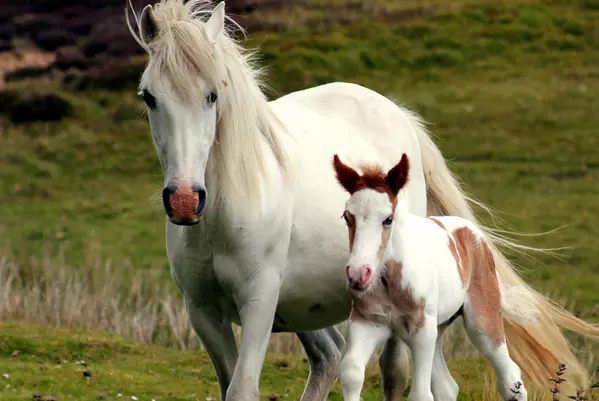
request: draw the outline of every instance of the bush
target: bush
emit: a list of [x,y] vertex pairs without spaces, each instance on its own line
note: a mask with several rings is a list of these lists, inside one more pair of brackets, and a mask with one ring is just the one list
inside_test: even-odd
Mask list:
[[73,44],[76,42],[77,38],[66,30],[58,29],[49,29],[51,30],[37,32],[34,36],[34,40],[38,47],[43,50],[52,51],[57,49],[63,46]]
[[74,108],[70,103],[61,97],[53,93],[37,94],[24,93],[24,91],[4,91],[0,93],[0,113],[7,115],[12,122],[16,124],[40,121],[58,121],[74,114]]

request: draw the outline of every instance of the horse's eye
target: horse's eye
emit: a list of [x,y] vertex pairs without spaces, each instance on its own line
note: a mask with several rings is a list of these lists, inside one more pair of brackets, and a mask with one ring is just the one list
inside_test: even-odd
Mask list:
[[154,96],[146,89],[143,89],[140,93],[141,96],[146,105],[151,109],[154,109],[156,106],[156,100]]
[[217,99],[217,94],[214,92],[210,92],[210,93],[206,98],[206,102],[207,100],[208,105],[211,105],[215,103]]
[[392,224],[393,220],[393,218],[394,217],[390,216],[388,217],[384,220],[382,224],[384,225],[382,226],[388,227]]

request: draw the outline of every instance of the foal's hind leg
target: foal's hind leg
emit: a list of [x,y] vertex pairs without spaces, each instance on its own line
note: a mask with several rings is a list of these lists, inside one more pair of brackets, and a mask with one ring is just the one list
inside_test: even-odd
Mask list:
[[410,367],[409,363],[408,346],[396,336],[391,336],[387,341],[379,359],[379,363],[384,391],[384,401],[399,401],[401,398],[406,387]]
[[[513,398],[519,401],[527,401],[527,392],[525,388],[522,384],[521,372],[518,366],[511,358],[509,354],[506,342],[503,325],[503,317],[501,312],[499,303],[491,307],[487,303],[486,308],[474,307],[472,301],[467,300],[463,309],[464,323],[469,337],[477,349],[490,361],[496,373],[496,387],[503,399],[507,401]],[[514,394],[512,390],[518,388],[517,383],[521,383],[518,393]],[[475,302],[481,302],[478,296]]]
[[345,350],[345,341],[337,329],[333,327],[323,329],[309,332],[297,333],[299,339],[303,346],[308,358],[310,366],[310,371],[308,380],[302,396],[301,401],[325,401],[330,391],[331,386],[338,375],[342,356]]

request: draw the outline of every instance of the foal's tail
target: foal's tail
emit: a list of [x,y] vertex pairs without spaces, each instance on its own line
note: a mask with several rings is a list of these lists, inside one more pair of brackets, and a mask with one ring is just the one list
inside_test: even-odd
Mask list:
[[560,364],[566,364],[567,370],[564,376],[568,380],[561,385],[562,390],[572,392],[577,388],[586,389],[589,384],[589,374],[573,354],[569,344],[559,328],[565,328],[586,336],[599,338],[599,328],[578,318],[557,304],[536,291],[521,279],[510,263],[499,250],[498,246],[526,251],[536,249],[517,244],[479,225],[469,203],[475,204],[487,210],[485,205],[468,197],[462,189],[459,182],[449,169],[440,151],[431,138],[419,116],[404,109],[409,116],[418,135],[427,190],[427,215],[451,215],[463,217],[478,225],[484,231],[489,246],[493,254],[497,271],[505,288],[505,327],[510,355],[528,377],[530,383],[546,389],[549,377],[554,377],[554,373]]

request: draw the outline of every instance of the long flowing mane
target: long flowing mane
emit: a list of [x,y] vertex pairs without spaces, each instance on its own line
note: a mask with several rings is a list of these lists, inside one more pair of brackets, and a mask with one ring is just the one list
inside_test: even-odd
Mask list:
[[[216,139],[208,162],[207,175],[207,185],[217,182],[216,188],[211,188],[213,199],[220,197],[232,198],[241,196],[245,207],[260,209],[269,178],[264,152],[265,146],[271,150],[279,165],[284,178],[291,184],[290,164],[277,135],[286,131],[273,112],[262,90],[263,84],[261,80],[262,70],[254,66],[255,54],[242,48],[233,37],[230,26],[217,37],[216,44],[209,40],[202,23],[210,17],[213,7],[209,0],[163,0],[152,7],[158,30],[156,38],[150,43],[143,43],[141,32],[134,32],[126,12],[127,25],[133,37],[151,56],[141,80],[141,85],[151,82],[154,87],[160,86],[160,77],[164,74],[169,76],[174,90],[180,98],[191,104],[201,101],[203,95],[192,78],[199,75],[218,91],[219,107]],[[140,26],[140,15],[133,11],[137,25]],[[243,31],[239,25],[227,17],[239,29]]]

